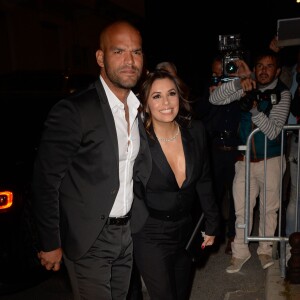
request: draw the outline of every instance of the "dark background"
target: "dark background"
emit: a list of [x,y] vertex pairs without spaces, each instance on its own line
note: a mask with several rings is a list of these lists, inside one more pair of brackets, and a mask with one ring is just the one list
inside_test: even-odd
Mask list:
[[[206,2],[193,0],[176,1],[166,0],[0,0],[0,35],[1,39],[0,56],[0,75],[5,76],[12,73],[20,73],[30,71],[54,71],[93,75],[97,76],[99,72],[95,59],[95,52],[98,46],[98,36],[101,29],[108,21],[119,18],[126,18],[134,22],[141,30],[144,37],[144,48],[147,68],[151,70],[159,61],[172,61],[176,64],[179,74],[194,91],[201,92],[205,82],[210,75],[210,67],[211,61],[218,51],[218,34],[240,34],[243,48],[252,56],[263,47],[267,46],[277,32],[277,19],[294,18],[300,16],[300,4],[293,0],[288,0],[216,1],[211,0]],[[287,63],[292,63],[294,46],[283,49],[288,54],[283,56]],[[0,83],[0,89],[5,83]]]
[[[167,1],[149,0],[146,4],[146,16],[148,48],[149,52],[148,57],[151,62],[162,60],[173,60],[179,69],[179,73],[193,88],[201,87],[210,72],[210,64],[212,59],[218,52],[218,34],[240,34],[243,48],[250,54],[249,60],[263,47],[267,47],[277,31],[277,20],[280,19],[300,17],[300,3],[296,4],[296,0],[282,0],[272,1],[268,0],[236,1],[209,1],[203,2],[186,0],[177,2],[173,1]],[[293,63],[295,47],[291,45],[290,49],[284,49],[282,56],[287,64]]]

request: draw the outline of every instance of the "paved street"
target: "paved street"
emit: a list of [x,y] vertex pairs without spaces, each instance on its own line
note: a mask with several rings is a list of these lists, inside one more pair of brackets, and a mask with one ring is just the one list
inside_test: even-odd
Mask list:
[[43,282],[37,286],[16,294],[4,296],[0,296],[0,300],[73,300],[70,290],[70,286],[69,286],[65,272],[58,272],[53,274],[53,276],[48,280]]
[[266,271],[262,269],[256,253],[258,243],[251,243],[250,248],[252,256],[250,260],[245,264],[240,272],[232,274],[228,274],[225,270],[230,263],[230,256],[224,254],[225,244],[221,246],[217,252],[211,253],[205,265],[198,267],[195,276],[190,300],[208,299],[221,300],[235,300],[239,299],[248,300],[264,300]]
[[[250,244],[250,248],[252,255],[251,259],[244,265],[242,270],[235,274],[228,274],[225,270],[230,261],[230,256],[224,254],[225,244],[221,245],[219,249],[209,255],[208,259],[200,263],[196,270],[191,293],[190,300],[265,300],[265,290],[266,270],[263,270],[256,254],[257,243]],[[150,299],[144,288],[144,300],[150,300]]]
[[[190,300],[235,300],[239,299],[248,300],[264,300],[266,271],[262,269],[258,260],[256,253],[257,243],[251,243],[250,247],[252,254],[251,259],[246,263],[241,271],[235,274],[227,274],[225,269],[228,265],[230,260],[230,256],[224,254],[225,243],[219,249],[209,255],[208,259],[201,262],[197,268],[194,279]],[[53,274],[50,280],[42,283],[36,287],[14,295],[6,296],[2,296],[0,300],[72,300],[69,286],[64,272]],[[149,300],[146,290],[144,290],[144,300]]]
[[[249,245],[252,256],[250,260],[245,264],[240,272],[232,274],[226,273],[225,269],[230,263],[231,256],[224,254],[226,243],[221,244],[219,247],[207,248],[203,251],[201,250],[203,254],[200,260],[196,265],[197,266],[193,282],[190,300],[265,300],[265,287],[267,270],[263,270],[256,253],[258,242],[251,242]],[[16,294],[7,296],[2,296],[0,300],[72,300],[70,289],[66,274],[63,270],[62,272],[54,273],[52,277],[38,286]],[[150,300],[145,287],[143,287],[144,300]],[[257,221],[258,217],[256,213],[254,225],[254,231],[257,231]]]

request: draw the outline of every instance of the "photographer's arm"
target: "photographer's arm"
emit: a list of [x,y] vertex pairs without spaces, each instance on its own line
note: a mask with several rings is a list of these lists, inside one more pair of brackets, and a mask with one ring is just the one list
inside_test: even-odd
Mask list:
[[209,100],[212,104],[221,105],[227,104],[240,99],[246,92],[256,88],[256,82],[251,77],[251,71],[245,61],[241,60],[237,60],[235,63],[238,68],[237,72],[231,75],[238,78],[224,83],[216,88],[211,94]]
[[209,98],[209,102],[215,105],[224,105],[240,99],[243,94],[243,90],[241,88],[239,79],[238,79],[226,82],[219,86],[210,94]]
[[287,120],[289,112],[291,100],[291,94],[288,90],[284,90],[286,91],[281,92],[281,99],[278,104],[274,105],[271,110],[269,117],[262,112],[258,112],[257,109],[253,109],[250,111],[252,114],[252,120],[255,125],[271,140],[275,139],[280,133]]

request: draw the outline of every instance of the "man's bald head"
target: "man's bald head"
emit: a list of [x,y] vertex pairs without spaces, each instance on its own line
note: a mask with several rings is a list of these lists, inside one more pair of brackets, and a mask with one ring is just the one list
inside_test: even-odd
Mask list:
[[97,62],[100,67],[100,74],[103,79],[120,100],[125,99],[129,92],[137,83],[141,75],[143,68],[142,38],[139,30],[127,21],[119,21],[112,23],[104,28],[100,35],[100,47],[96,54],[96,58]]
[[101,51],[102,49],[103,51],[107,44],[107,40],[108,40],[110,36],[114,36],[118,34],[121,34],[125,32],[127,33],[130,32],[137,35],[140,39],[140,43],[142,44],[142,38],[140,33],[138,29],[129,22],[127,21],[115,21],[115,22],[108,25],[103,29],[100,35],[99,42]]

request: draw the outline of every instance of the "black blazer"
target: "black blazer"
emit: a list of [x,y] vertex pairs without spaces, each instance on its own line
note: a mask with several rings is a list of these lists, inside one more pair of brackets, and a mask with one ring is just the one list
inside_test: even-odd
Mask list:
[[[206,139],[206,131],[201,121],[194,120],[189,128],[181,128],[181,132],[186,162],[186,179],[181,187],[180,196],[192,194],[191,189],[194,188],[197,195],[206,220],[205,230],[208,235],[217,235],[219,231],[219,214],[213,191],[212,184],[208,147]],[[143,227],[149,214],[145,202],[147,184],[152,170],[152,164],[155,164],[161,174],[158,176],[164,186],[169,188],[170,190],[174,189],[174,184],[175,178],[165,157],[158,141],[149,139],[149,150],[151,154],[147,154],[144,158],[141,155],[136,161],[137,170],[134,174],[134,188],[135,196],[132,211],[133,219],[131,223],[132,229],[132,233],[136,233]],[[151,157],[150,162],[148,157]],[[167,199],[161,199],[162,201]]]
[[[51,110],[44,125],[44,129],[35,162],[33,175],[32,188],[34,199],[34,209],[37,222],[42,250],[47,251],[62,247],[69,259],[75,260],[82,256],[91,246],[103,228],[109,215],[119,188],[119,164],[117,135],[113,116],[104,89],[99,79],[86,90],[69,98],[59,101]],[[139,155],[144,155],[146,135],[140,118],[139,125],[141,140],[140,151]]]

